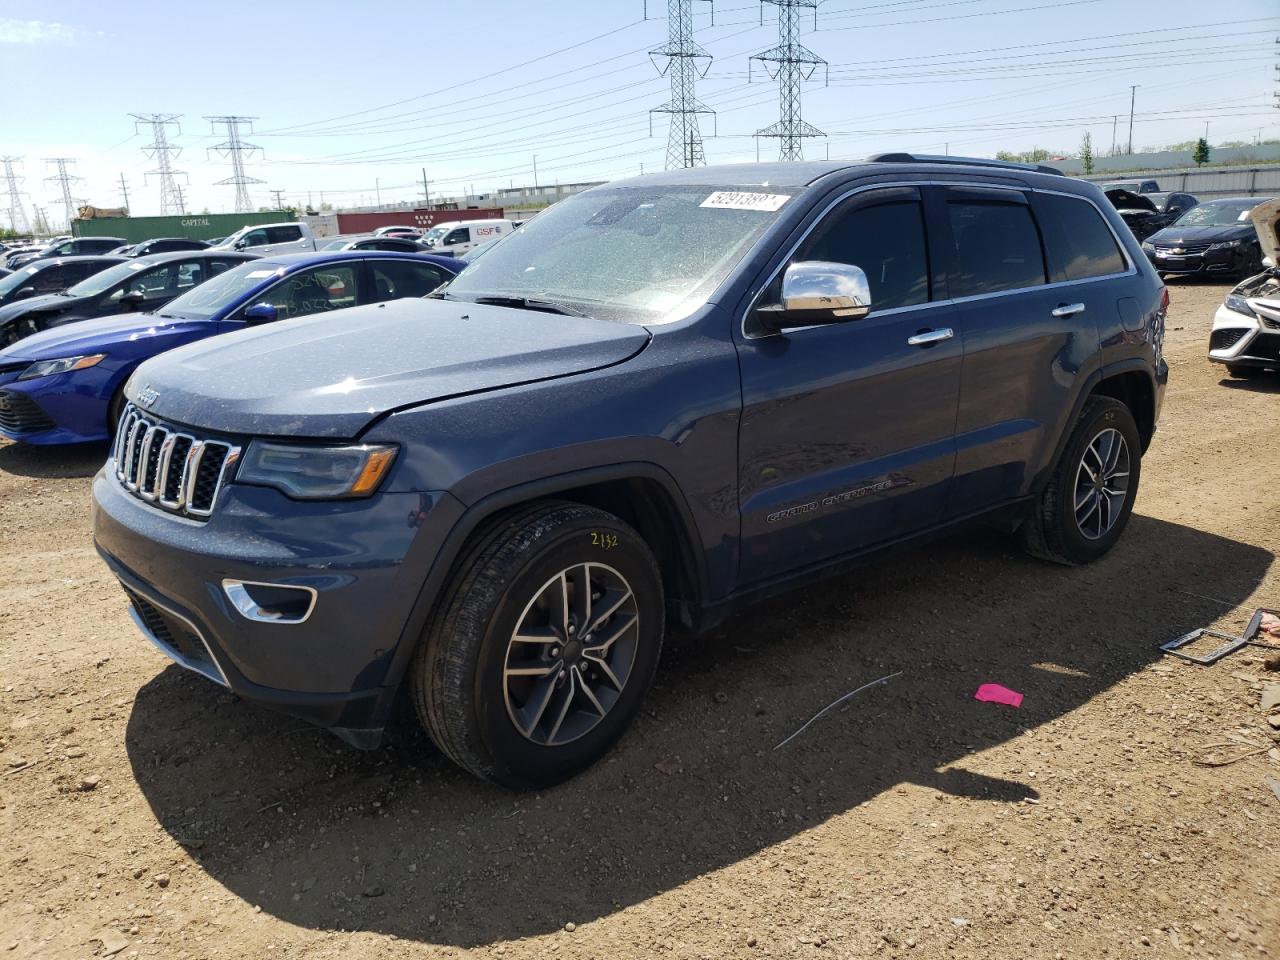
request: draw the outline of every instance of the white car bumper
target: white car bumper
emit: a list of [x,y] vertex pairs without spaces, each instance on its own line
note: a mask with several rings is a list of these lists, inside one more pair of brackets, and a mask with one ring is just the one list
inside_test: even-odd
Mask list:
[[1210,338],[1209,359],[1216,362],[1245,366],[1272,366],[1280,368],[1280,304],[1273,301],[1260,302],[1255,300],[1249,302],[1255,311],[1256,316],[1249,316],[1221,305],[1215,313]]

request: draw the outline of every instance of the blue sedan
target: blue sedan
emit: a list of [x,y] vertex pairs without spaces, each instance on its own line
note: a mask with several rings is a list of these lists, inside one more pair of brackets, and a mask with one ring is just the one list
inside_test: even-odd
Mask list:
[[169,302],[159,312],[86,320],[32,335],[0,351],[0,435],[31,444],[63,444],[105,440],[111,436],[122,406],[123,386],[138,364],[167,350],[215,335],[273,321],[429,293],[461,271],[467,264],[452,257],[370,251],[289,254],[248,262],[227,271]]

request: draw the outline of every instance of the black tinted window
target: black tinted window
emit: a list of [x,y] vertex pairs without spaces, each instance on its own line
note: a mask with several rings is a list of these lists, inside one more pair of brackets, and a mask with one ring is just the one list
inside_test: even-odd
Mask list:
[[29,286],[33,287],[38,294],[58,292],[82,278],[88,275],[80,264],[48,267],[33,276]]
[[844,263],[860,267],[868,277],[874,310],[881,310],[927,302],[929,298],[927,247],[921,203],[914,200],[866,206],[865,198],[852,201],[853,209],[832,214],[801,253],[799,259]]
[[1052,274],[1056,281],[1084,279],[1125,272],[1127,265],[1113,234],[1095,207],[1087,201],[1058,195],[1045,194],[1036,198],[1046,229],[1046,237]]
[[447,235],[443,242],[445,245],[470,242],[470,233],[469,228],[457,228]]
[[299,227],[295,226],[281,226],[277,227],[269,227],[266,231],[269,243],[284,243],[293,242],[301,239],[301,231]]
[[955,263],[950,280],[950,296],[961,297],[1017,289],[1044,284],[1046,279],[1039,235],[1029,208],[1023,204],[954,199],[947,203],[955,247]]
[[375,302],[407,297],[421,297],[431,292],[449,277],[433,264],[408,261],[375,261],[370,264],[373,271]]

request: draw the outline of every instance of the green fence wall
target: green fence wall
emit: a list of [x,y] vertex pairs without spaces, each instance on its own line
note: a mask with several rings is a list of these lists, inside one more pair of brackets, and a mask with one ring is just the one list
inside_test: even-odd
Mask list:
[[139,242],[150,239],[180,237],[206,240],[229,235],[244,226],[286,221],[290,219],[287,213],[278,211],[266,213],[221,214],[195,214],[174,216],[107,218],[73,221],[72,226],[74,236],[103,236],[120,237],[130,242]]

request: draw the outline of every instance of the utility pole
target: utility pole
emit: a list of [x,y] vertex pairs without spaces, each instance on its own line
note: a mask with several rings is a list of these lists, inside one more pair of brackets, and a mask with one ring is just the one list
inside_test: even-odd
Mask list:
[[538,182],[537,167],[537,155],[533,154],[533,187],[535,194],[537,191]]
[[375,182],[376,204],[379,209],[381,208],[380,191],[380,178],[375,177]]
[[127,213],[129,207],[129,203],[128,188],[124,173],[121,171],[120,178],[120,187],[124,203],[124,207]]
[[1206,142],[1208,142],[1210,122],[1209,120],[1205,120],[1205,129],[1204,138]]
[[1129,126],[1128,147],[1127,152],[1131,156],[1133,153],[1133,134],[1134,112],[1134,107],[1136,96],[1136,90],[1138,85],[1131,85],[1131,108],[1129,122]]
[[42,235],[46,236],[51,235],[53,231],[50,229],[46,212],[44,208],[39,206],[33,205],[33,210],[35,214],[35,220],[33,226],[33,232],[38,235]]
[[1115,156],[1117,147],[1116,136],[1117,131],[1118,115],[1113,115],[1113,134],[1111,147],[1109,156]]
[[220,124],[226,127],[227,140],[208,149],[208,152],[217,152],[221,157],[230,158],[232,166],[232,176],[217,182],[213,185],[232,185],[236,187],[235,213],[252,212],[252,204],[247,187],[253,184],[261,184],[267,181],[247,176],[244,163],[246,156],[262,152],[261,147],[242,141],[240,129],[243,125],[251,130],[254,117],[240,116],[205,116],[215,129]]
[[803,120],[801,114],[801,82],[811,78],[819,65],[826,67],[826,61],[799,43],[799,18],[801,9],[814,9],[815,27],[818,0],[761,0],[778,7],[778,24],[779,44],[749,58],[749,83],[752,61],[759,60],[765,65],[766,74],[774,64],[777,72],[768,74],[778,80],[780,119],[775,123],[757,131],[755,136],[780,139],[779,160],[803,160],[802,138],[826,135],[821,130]]
[[68,173],[67,165],[77,163],[74,158],[45,158],[46,165],[54,165],[58,173],[45,178],[46,182],[52,181],[60,184],[62,197],[64,203],[68,228],[76,215],[76,205],[71,195],[70,188],[71,183],[75,181],[82,181],[83,178]]
[[425,167],[423,167],[422,170],[423,194],[423,205],[425,209],[429,209],[430,205],[429,194],[429,184]]
[[285,206],[283,198],[284,189],[273,189],[268,192],[273,194],[275,200],[276,210],[283,210]]
[[156,162],[156,169],[144,173],[144,184],[147,177],[154,175],[159,176],[161,199],[161,215],[182,214],[186,212],[182,200],[182,193],[178,188],[177,177],[186,177],[185,172],[174,170],[171,165],[171,159],[175,159],[183,152],[180,147],[171,146],[168,141],[168,129],[171,124],[181,136],[179,121],[181,114],[130,114],[135,120],[135,129],[144,124],[152,129],[153,143],[142,148],[144,154]]
[[16,174],[14,170],[14,164],[21,162],[22,158],[17,156],[3,156],[0,161],[3,165],[9,203],[8,209],[11,228],[15,233],[24,234],[28,232],[29,226],[21,200],[19,189],[20,182],[24,179]]
[[651,62],[655,56],[667,57],[667,64],[659,70],[659,75],[670,77],[670,100],[650,110],[650,135],[652,135],[652,117],[654,113],[665,113],[671,115],[666,160],[666,169],[703,166],[706,162],[698,118],[699,113],[714,116],[715,112],[699,101],[695,94],[696,78],[705,77],[713,58],[709,52],[693,40],[693,0],[668,0],[668,43],[649,52]]

